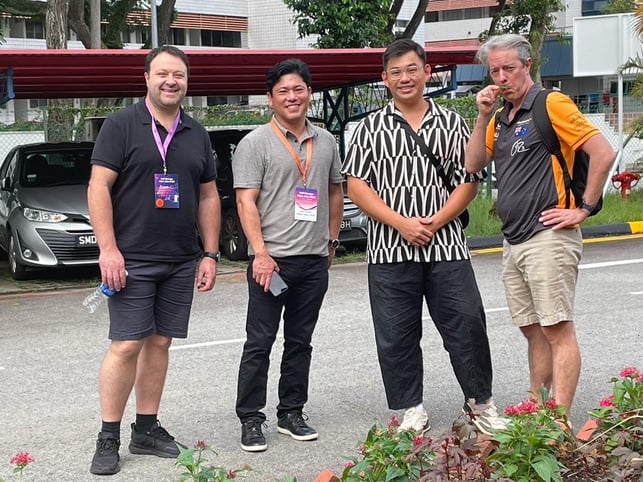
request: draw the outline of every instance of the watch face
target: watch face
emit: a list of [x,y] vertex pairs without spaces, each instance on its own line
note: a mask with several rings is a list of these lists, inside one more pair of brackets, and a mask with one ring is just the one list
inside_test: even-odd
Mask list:
[[329,242],[329,246],[335,249],[337,249],[340,245],[340,244],[339,240],[333,240]]

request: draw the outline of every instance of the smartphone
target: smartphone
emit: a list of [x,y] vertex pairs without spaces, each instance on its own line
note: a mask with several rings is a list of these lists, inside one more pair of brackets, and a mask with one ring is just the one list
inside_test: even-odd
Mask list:
[[271,281],[269,288],[270,292],[275,296],[278,296],[284,292],[289,288],[277,271],[273,271]]

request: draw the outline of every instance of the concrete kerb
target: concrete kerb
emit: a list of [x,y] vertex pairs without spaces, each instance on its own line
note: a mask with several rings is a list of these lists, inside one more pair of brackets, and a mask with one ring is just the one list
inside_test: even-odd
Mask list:
[[[88,289],[79,284],[78,280],[60,281],[46,281],[38,280],[34,282],[16,282],[8,276],[8,263],[4,259],[0,264],[0,271],[7,271],[7,276],[0,276],[0,296],[7,295],[18,295],[64,289]],[[581,227],[584,239],[637,234],[643,234],[643,220],[628,223]],[[468,238],[469,247],[472,251],[498,248],[502,247],[502,236],[491,236],[487,237],[474,237]],[[235,263],[229,266],[222,264],[219,269],[219,276],[240,275],[245,269],[245,263]]]

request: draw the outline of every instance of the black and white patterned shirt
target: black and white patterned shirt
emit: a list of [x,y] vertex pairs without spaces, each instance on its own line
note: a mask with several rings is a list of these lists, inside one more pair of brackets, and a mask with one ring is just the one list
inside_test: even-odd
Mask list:
[[[404,217],[422,217],[434,215],[448,200],[448,191],[430,160],[423,155],[416,143],[409,138],[400,121],[405,122],[402,114],[391,101],[387,106],[363,119],[355,131],[341,173],[366,181],[387,205]],[[470,258],[465,235],[460,222],[457,217],[439,230],[427,246],[414,246],[406,241],[396,229],[369,217],[367,257],[369,263],[421,262],[461,260]],[[467,174],[464,164],[465,147],[470,135],[470,131],[463,118],[456,113],[441,107],[429,100],[430,105],[418,132],[442,165],[445,172],[454,187],[464,182],[481,182],[483,174]]]

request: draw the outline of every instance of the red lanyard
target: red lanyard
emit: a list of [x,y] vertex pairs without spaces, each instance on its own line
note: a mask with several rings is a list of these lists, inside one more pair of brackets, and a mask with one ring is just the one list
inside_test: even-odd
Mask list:
[[285,146],[289,151],[296,163],[303,180],[304,187],[306,187],[306,178],[308,170],[312,161],[312,157],[313,139],[311,138],[307,141],[306,156],[306,160],[305,167],[302,167],[300,158],[291,144],[287,139],[280,128],[277,125],[273,117],[270,123],[273,130],[277,135]]

